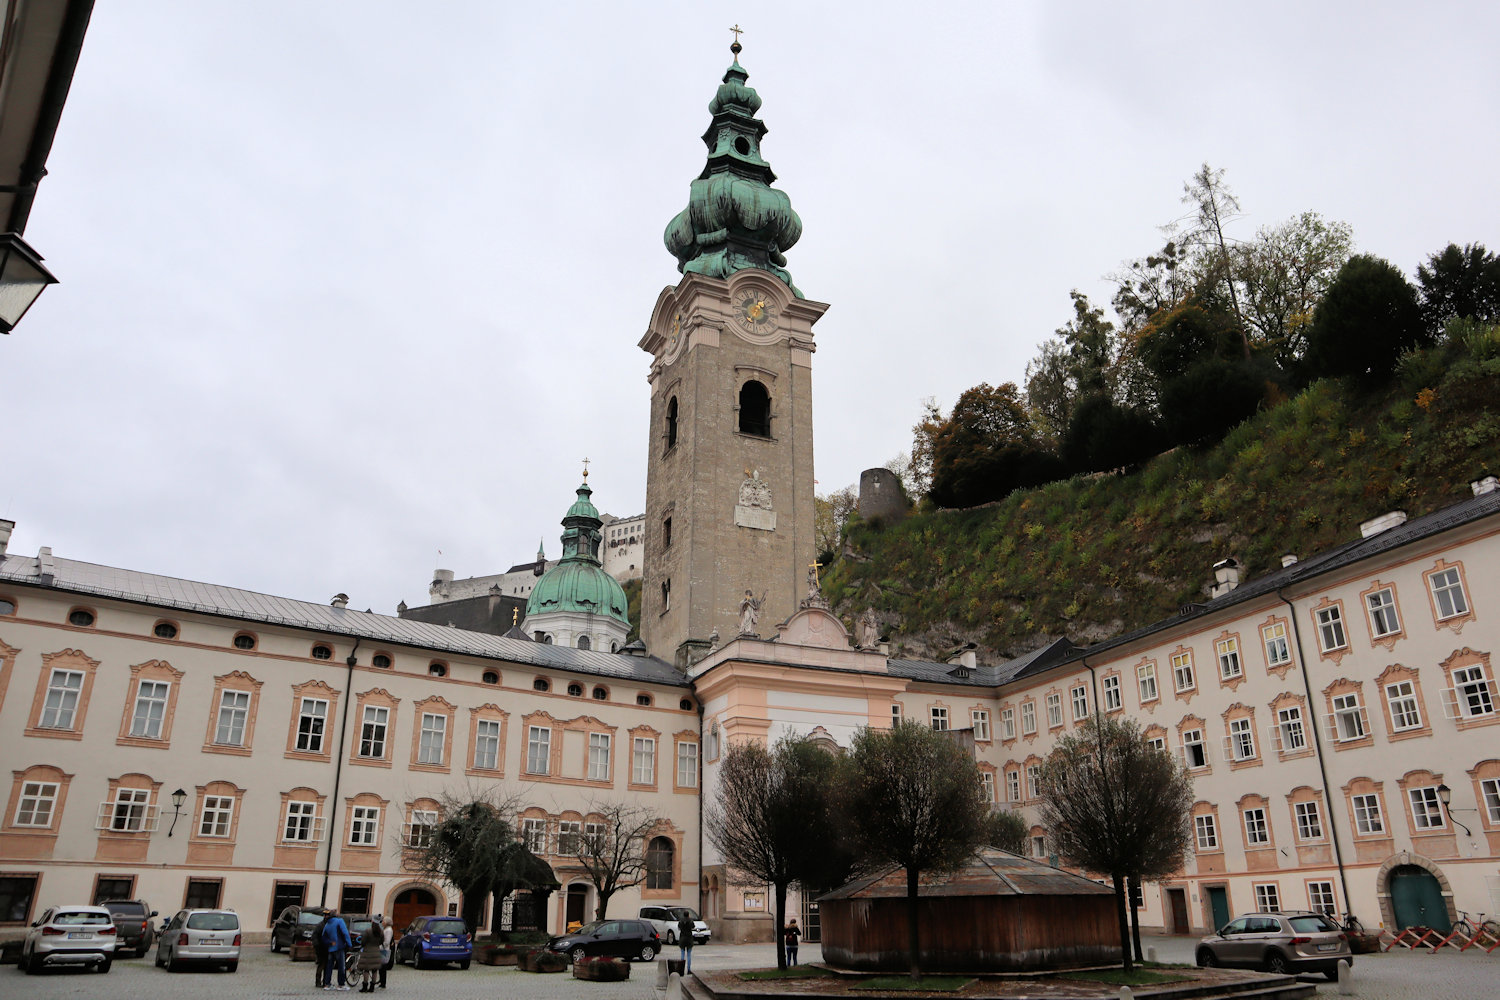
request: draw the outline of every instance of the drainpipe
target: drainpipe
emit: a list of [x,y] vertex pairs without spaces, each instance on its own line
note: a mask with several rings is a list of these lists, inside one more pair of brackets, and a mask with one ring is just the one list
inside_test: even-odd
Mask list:
[[[698,834],[697,852],[698,856],[698,875],[697,882],[699,894],[699,905],[697,909],[701,918],[706,910],[704,903],[704,880],[702,859],[704,839],[704,810],[703,803],[706,781],[706,748],[703,725],[704,715],[704,705],[697,695],[695,687],[690,686],[689,690],[693,693],[694,700],[698,702],[697,712],[699,721],[699,792],[697,796]],[[670,765],[675,768],[675,761]]]
[[335,772],[326,837],[327,842],[320,900],[320,905],[326,908],[334,840],[335,820],[337,812],[348,718],[352,700],[352,672],[357,662],[356,654],[362,639],[356,638],[355,644],[346,660],[345,707],[341,717],[338,752],[335,761]]
[[1313,711],[1314,703],[1307,666],[1307,659],[1304,653],[1296,607],[1282,592],[1283,588],[1278,588],[1275,595],[1289,607],[1297,650],[1299,669],[1303,680],[1311,717],[1314,747],[1322,783],[1328,815],[1329,831],[1345,903],[1345,912],[1352,912],[1352,902],[1349,892],[1346,872],[1335,821],[1336,810],[1333,806],[1321,735],[1321,727],[1318,723],[1319,714]]

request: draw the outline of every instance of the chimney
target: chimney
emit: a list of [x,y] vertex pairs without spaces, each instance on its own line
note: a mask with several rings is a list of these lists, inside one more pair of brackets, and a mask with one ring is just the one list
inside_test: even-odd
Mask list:
[[[1495,475],[1483,474],[1480,478],[1470,483],[1474,497],[1496,492],[1500,487],[1500,482]],[[10,522],[0,522],[0,532],[8,533],[8,529],[3,526]],[[0,540],[0,555],[4,550],[3,540]]]
[[1362,538],[1368,538],[1385,531],[1403,524],[1407,521],[1407,515],[1405,511],[1395,510],[1366,521],[1360,524],[1360,530]]
[[1233,557],[1229,557],[1214,564],[1213,569],[1215,576],[1215,581],[1210,589],[1210,597],[1215,598],[1227,594],[1238,586],[1240,579],[1240,563]]
[[1283,568],[1286,568],[1297,564],[1299,560],[1297,555],[1293,553],[1286,553],[1281,558],[1281,564]]
[[977,667],[977,659],[974,644],[970,643],[967,647],[957,653],[948,660],[949,665],[960,666],[972,670]]
[[332,607],[339,608],[346,608],[349,600],[348,594],[339,593],[332,598],[330,603]]
[[5,556],[11,535],[15,526],[15,522],[11,520],[0,519],[0,556]]

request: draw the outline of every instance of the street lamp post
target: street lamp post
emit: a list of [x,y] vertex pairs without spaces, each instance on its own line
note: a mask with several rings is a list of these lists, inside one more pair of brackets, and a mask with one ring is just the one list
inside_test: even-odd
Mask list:
[[1472,833],[1469,828],[1454,818],[1450,806],[1452,791],[1444,782],[1438,786],[1437,792],[1445,813],[1452,822],[1463,830],[1465,835],[1472,838]]
[[9,334],[46,287],[58,281],[42,263],[42,258],[15,232],[0,234],[0,334]]
[[173,820],[168,833],[169,839],[173,834],[176,823],[187,795],[184,789],[180,788],[171,793],[171,797],[174,810]]

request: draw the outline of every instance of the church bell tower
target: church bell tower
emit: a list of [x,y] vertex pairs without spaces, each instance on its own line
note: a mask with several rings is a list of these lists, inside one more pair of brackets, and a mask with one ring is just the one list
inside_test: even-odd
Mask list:
[[709,153],[704,171],[691,183],[688,206],[668,224],[664,238],[684,278],[661,293],[640,347],[650,354],[651,420],[649,437],[641,636],[650,653],[686,666],[714,643],[732,640],[741,630],[741,604],[747,594],[763,603],[755,631],[767,637],[796,610],[815,551],[811,369],[814,324],[829,307],[805,298],[792,282],[783,253],[801,236],[801,222],[760,151],[766,127],[756,116],[762,102],[737,59],[741,45],[730,46],[735,57],[709,106],[711,122],[703,137]]

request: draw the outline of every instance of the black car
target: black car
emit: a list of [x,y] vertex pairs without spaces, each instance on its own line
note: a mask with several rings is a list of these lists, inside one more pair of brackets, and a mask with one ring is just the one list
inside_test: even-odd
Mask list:
[[310,960],[314,957],[315,944],[313,939],[317,928],[326,915],[333,911],[320,907],[302,907],[291,905],[284,908],[272,926],[270,948],[271,952],[290,951],[293,961]]
[[553,938],[547,945],[548,950],[568,955],[574,963],[586,956],[606,956],[630,960],[652,961],[660,950],[660,939],[656,930],[649,922],[635,919],[592,921],[574,932]]
[[116,956],[120,957],[127,950],[134,952],[137,956],[144,955],[151,947],[156,935],[151,919],[159,915],[142,900],[111,900],[101,903],[110,913],[117,930]]

